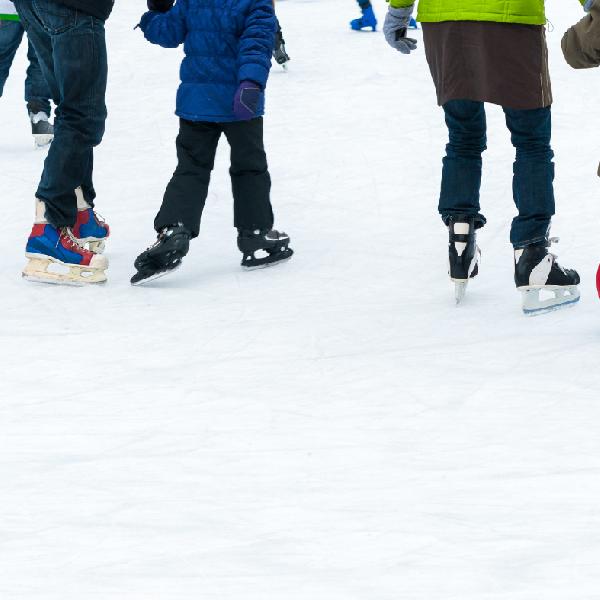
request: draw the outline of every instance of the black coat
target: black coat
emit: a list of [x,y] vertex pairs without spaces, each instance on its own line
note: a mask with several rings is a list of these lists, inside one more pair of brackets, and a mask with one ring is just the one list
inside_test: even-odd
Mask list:
[[114,0],[56,0],[61,4],[74,8],[98,18],[105,20],[108,18],[113,8]]

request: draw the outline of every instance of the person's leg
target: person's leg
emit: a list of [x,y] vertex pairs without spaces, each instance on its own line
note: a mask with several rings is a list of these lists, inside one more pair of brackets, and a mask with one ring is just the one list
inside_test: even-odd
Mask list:
[[442,178],[439,205],[439,212],[447,226],[451,219],[462,218],[467,220],[474,219],[476,228],[483,226],[486,221],[480,211],[480,195],[482,164],[482,154],[486,147],[486,119],[484,103],[467,100],[454,100],[444,104],[445,118],[449,133],[449,142],[446,148],[446,156],[443,160]]
[[29,41],[28,46],[28,56],[29,64],[25,84],[25,99],[29,113],[35,115],[41,112],[48,116],[51,116],[50,93],[48,85],[44,77],[33,45]]
[[23,37],[24,31],[23,26],[17,21],[4,21],[0,20],[0,98],[3,94],[3,90],[11,67],[15,56]]
[[513,192],[515,201],[519,214],[513,221],[511,232],[511,242],[515,248],[521,248],[545,241],[555,209],[553,185],[554,175],[553,152],[551,148],[551,108],[547,107],[533,110],[517,110],[505,108],[506,122],[511,134],[512,142],[516,149],[516,159],[514,165]]
[[270,198],[271,180],[268,168],[263,139],[263,118],[257,118],[252,120],[224,124],[224,131],[231,148],[231,166],[230,171],[234,201],[234,226],[240,230],[270,230],[273,225],[273,213]]
[[180,223],[191,232],[192,237],[198,237],[201,218],[208,192],[211,172],[214,166],[215,155],[222,129],[220,123],[192,122],[181,119],[179,134],[176,141],[178,164],[172,178],[167,187],[164,196],[162,205],[155,219],[154,226],[156,231],[160,231],[163,227]]
[[72,227],[76,221],[77,209],[75,189],[85,183],[89,186],[90,150],[102,140],[106,116],[105,96],[107,77],[107,64],[104,22],[74,9],[53,2],[39,1],[34,4],[23,0],[16,0],[16,5],[27,33],[35,49],[42,71],[57,106],[55,122],[55,136],[47,157],[37,195],[46,204],[46,216],[49,222],[57,227]]

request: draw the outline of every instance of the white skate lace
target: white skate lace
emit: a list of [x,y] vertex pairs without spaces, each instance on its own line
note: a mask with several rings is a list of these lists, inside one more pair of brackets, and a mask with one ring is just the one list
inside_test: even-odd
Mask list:
[[[80,242],[73,234],[71,229],[67,227],[62,227],[61,231],[65,236],[70,243],[72,245],[81,250],[85,250],[85,248]],[[62,236],[59,236],[55,247],[58,247]]]
[[102,225],[106,225],[106,219],[101,215],[93,209],[92,208],[93,213],[95,216],[97,221]]
[[168,231],[173,229],[173,228],[177,226],[181,226],[181,224],[180,223],[175,226],[171,226],[165,227],[161,229],[155,242],[150,245],[146,250],[147,251],[148,251],[159,246],[159,245],[164,238],[168,237]]
[[[557,262],[558,256],[552,252],[548,252],[548,254],[552,259],[552,264],[558,268],[564,275],[567,275],[566,270]],[[561,241],[559,237],[552,237],[548,239],[547,247],[549,248],[552,244],[557,244]]]

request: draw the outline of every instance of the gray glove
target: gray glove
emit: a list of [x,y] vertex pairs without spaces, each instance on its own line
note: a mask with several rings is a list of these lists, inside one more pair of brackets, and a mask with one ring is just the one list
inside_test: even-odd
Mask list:
[[417,40],[406,37],[411,18],[414,8],[414,4],[404,8],[394,8],[390,6],[384,22],[383,30],[385,38],[388,44],[403,54],[408,54],[417,48]]

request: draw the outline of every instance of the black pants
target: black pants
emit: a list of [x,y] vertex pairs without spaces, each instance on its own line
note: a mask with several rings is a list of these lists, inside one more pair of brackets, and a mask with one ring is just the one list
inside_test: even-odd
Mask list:
[[176,143],[178,158],[178,165],[166,190],[161,208],[155,220],[154,226],[157,231],[166,226],[181,223],[191,231],[193,238],[198,235],[217,147],[220,137],[224,133],[231,147],[231,164],[230,171],[234,201],[234,226],[239,229],[253,230],[258,229],[271,229],[273,225],[273,214],[270,199],[271,182],[263,142],[263,121],[261,117],[248,121],[228,123],[194,122],[180,119],[180,130]]

